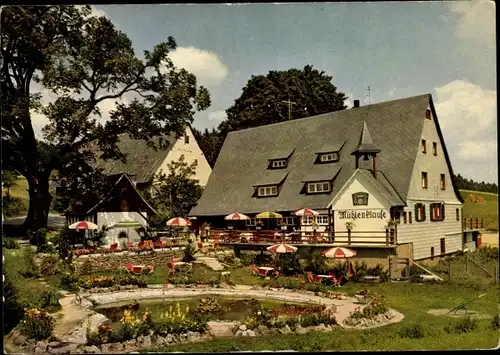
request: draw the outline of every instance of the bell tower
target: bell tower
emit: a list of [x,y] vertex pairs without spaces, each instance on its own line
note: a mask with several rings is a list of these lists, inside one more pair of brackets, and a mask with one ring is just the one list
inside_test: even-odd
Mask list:
[[376,166],[376,156],[381,150],[374,145],[367,125],[366,121],[364,121],[362,131],[360,137],[359,142],[356,148],[351,154],[355,156],[356,169],[360,168],[359,167],[359,160],[363,155],[365,162],[372,158],[372,175],[377,179]]

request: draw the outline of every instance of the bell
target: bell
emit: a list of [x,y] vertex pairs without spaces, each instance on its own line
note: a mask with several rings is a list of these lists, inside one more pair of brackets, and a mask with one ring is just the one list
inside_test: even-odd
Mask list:
[[362,160],[367,161],[369,160],[368,155],[364,155],[364,159]]

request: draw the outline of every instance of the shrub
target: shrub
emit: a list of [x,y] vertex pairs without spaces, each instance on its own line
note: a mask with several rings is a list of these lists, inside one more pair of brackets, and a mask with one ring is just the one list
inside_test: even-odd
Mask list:
[[23,268],[21,272],[21,275],[26,278],[31,278],[38,277],[39,275],[39,269],[35,261],[34,254],[30,249],[27,248],[22,251],[22,255],[21,259],[24,267]]
[[93,273],[94,269],[93,264],[91,259],[86,259],[81,263],[80,263],[78,267],[78,271],[79,275],[90,275]]
[[8,249],[19,249],[20,247],[20,246],[19,242],[15,239],[11,237],[8,237],[3,234],[2,237],[2,244],[3,248]]
[[242,253],[240,259],[243,266],[249,266],[255,264],[255,258],[253,254],[247,253]]
[[384,268],[381,264],[377,264],[375,267],[366,269],[366,275],[373,276],[377,276],[381,279],[379,280],[385,282],[389,280],[389,272],[388,270],[384,270]]
[[327,260],[325,256],[321,254],[321,252],[316,250],[311,253],[309,253],[307,258],[306,261],[306,265],[304,269],[304,271],[309,271],[318,274],[323,274],[328,272],[328,267]]
[[70,232],[67,227],[60,232],[57,236],[53,238],[54,245],[59,255],[60,259],[69,264],[72,262],[73,255],[72,246],[69,240],[69,236]]
[[197,306],[196,311],[197,313],[204,314],[216,313],[222,311],[222,307],[219,302],[215,299],[208,297],[210,298],[202,298]]
[[187,316],[189,312],[189,306],[187,306],[183,310],[177,301],[175,308],[171,306],[165,313],[161,313],[154,321],[154,329],[157,334],[164,335],[171,333],[177,334],[191,331],[204,332],[208,327],[207,318],[198,313],[194,317],[190,319]]
[[275,265],[280,268],[284,271],[285,275],[289,275],[298,273],[302,272],[302,268],[300,262],[300,256],[296,253],[285,254],[277,254],[275,258]]
[[196,258],[194,256],[195,251],[194,247],[190,244],[189,244],[185,247],[184,251],[184,255],[182,261],[185,262],[191,262],[196,260]]
[[9,217],[13,217],[25,215],[28,210],[28,201],[25,199],[10,196],[8,200],[6,196],[2,196],[2,212],[5,216]]
[[47,312],[43,310],[35,309],[29,309],[24,313],[24,317],[20,324],[20,332],[29,338],[39,340],[44,340],[50,337],[52,333],[54,326],[54,320],[51,315]]
[[90,331],[90,327],[87,328],[87,345],[99,345],[110,342],[113,338],[113,330],[111,326],[107,325],[100,325],[97,329],[96,331],[92,332]]
[[473,253],[476,254],[481,258],[485,260],[498,260],[499,256],[499,248],[497,247],[489,246],[486,246],[479,248]]
[[498,313],[495,315],[494,316],[492,320],[491,319],[491,324],[490,324],[492,329],[496,330],[500,329],[500,314]]
[[78,286],[79,286],[85,289],[110,287],[114,286],[117,282],[116,278],[111,276],[88,276],[86,277],[82,277],[78,279]]
[[407,325],[402,328],[398,331],[398,335],[402,338],[417,339],[423,338],[425,336],[424,329],[421,324],[415,323],[413,324]]
[[45,276],[50,276],[55,275],[58,273],[57,266],[58,262],[59,264],[59,259],[54,255],[50,255],[42,258],[39,268],[40,269],[40,273]]
[[468,317],[462,318],[457,321],[454,323],[449,324],[445,329],[449,333],[453,332],[458,333],[467,333],[472,331],[476,329],[477,327],[477,321],[473,318],[469,316]]
[[[368,268],[366,262],[361,261],[361,262],[356,260],[354,264],[351,265],[353,265],[354,273],[350,278],[351,281],[356,282],[360,281],[363,277],[367,275]],[[347,270],[347,262],[342,262],[340,270],[336,271],[336,274],[345,274]]]
[[30,243],[35,246],[39,247],[45,244],[46,244],[48,231],[46,228],[41,228],[36,231],[31,233],[30,236]]

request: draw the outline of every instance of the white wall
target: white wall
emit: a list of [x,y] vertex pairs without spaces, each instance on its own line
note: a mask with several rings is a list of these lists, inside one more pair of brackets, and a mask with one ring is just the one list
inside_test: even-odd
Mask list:
[[[147,222],[139,213],[135,212],[99,212],[97,216],[97,224],[100,228],[104,226],[110,227],[115,224],[121,221],[136,221],[145,227],[147,227]],[[136,243],[140,242],[140,236],[134,228],[114,228],[107,231],[104,245],[107,246],[117,242],[122,249],[127,243],[129,241]],[[118,234],[122,231],[128,232],[128,239],[123,238],[118,238]],[[147,217],[146,211],[141,213],[146,217]]]
[[183,154],[187,164],[190,164],[197,160],[196,174],[195,178],[199,180],[199,185],[205,187],[212,170],[198,144],[190,128],[188,127],[185,132],[189,137],[189,143],[185,143],[184,137],[180,137],[174,144],[174,145],[161,165],[156,173],[162,171],[167,175],[169,171],[168,166],[172,161],[178,161]]
[[[347,182],[347,184],[334,199],[332,207],[334,218],[334,222],[335,232],[341,232],[344,236],[347,230],[345,224],[347,222],[354,222],[351,240],[360,242],[367,241],[379,241],[385,244],[385,227],[390,217],[390,203],[369,181],[360,174],[355,173],[354,178]],[[365,192],[369,194],[367,206],[353,206],[352,193]],[[371,238],[367,232],[366,237],[357,236],[356,231],[378,231],[381,233],[373,234]],[[362,214],[359,218],[356,216],[352,217],[342,216],[343,212]],[[347,241],[347,237],[334,236],[336,241]],[[367,217],[371,214],[378,217]]]
[[[401,224],[398,225],[397,238],[398,243],[413,242],[413,254],[415,260],[427,258],[431,257],[431,247],[434,247],[434,256],[440,255],[440,239],[445,238],[446,253],[462,250],[462,238],[461,212],[457,221],[456,217],[456,209],[461,207],[461,203],[451,204],[445,203],[445,219],[442,221],[430,221],[430,202],[422,200],[409,200],[405,211],[412,213],[412,223],[410,224],[408,219],[406,225],[401,216]],[[415,203],[422,203],[426,205],[426,220],[422,222],[415,222]]]

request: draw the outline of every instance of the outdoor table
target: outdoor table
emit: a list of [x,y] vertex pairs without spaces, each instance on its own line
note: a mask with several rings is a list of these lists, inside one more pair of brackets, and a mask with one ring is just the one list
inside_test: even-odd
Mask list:
[[266,271],[266,275],[271,271],[275,270],[275,268],[271,267],[258,267],[258,269]]
[[133,265],[132,269],[134,273],[141,273],[143,269],[144,267],[145,269],[145,265]]
[[334,277],[331,275],[316,275],[317,277],[330,279]]

